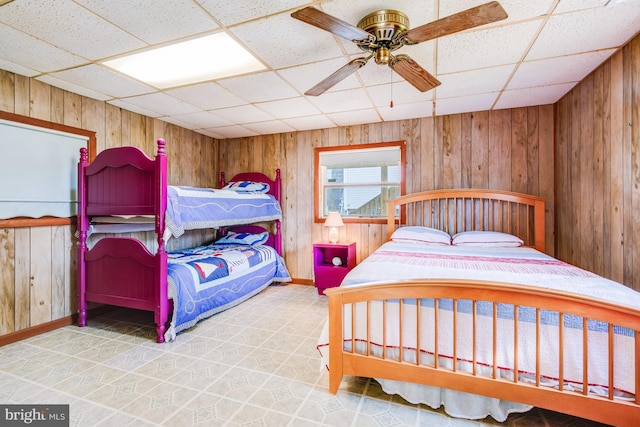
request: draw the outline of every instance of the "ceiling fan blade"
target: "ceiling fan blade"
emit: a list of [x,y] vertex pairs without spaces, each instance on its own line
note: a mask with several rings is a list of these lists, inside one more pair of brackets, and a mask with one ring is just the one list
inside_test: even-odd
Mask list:
[[369,38],[370,34],[361,29],[312,7],[306,7],[291,13],[292,17],[322,29],[349,40],[365,40]]
[[424,92],[434,88],[441,84],[438,80],[407,55],[396,55],[389,65],[392,69],[420,91]]
[[406,34],[405,37],[409,44],[422,42],[468,29],[494,22],[508,18],[507,14],[498,1],[492,1],[458,13],[409,30]]
[[305,95],[316,96],[320,95],[347,77],[366,64],[368,58],[356,58],[330,75],[312,88],[305,92]]

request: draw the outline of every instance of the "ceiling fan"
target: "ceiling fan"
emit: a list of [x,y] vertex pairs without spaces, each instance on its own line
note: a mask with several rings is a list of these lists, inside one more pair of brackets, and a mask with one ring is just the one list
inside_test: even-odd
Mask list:
[[441,84],[438,80],[407,55],[401,54],[394,55],[390,53],[406,45],[411,45],[504,19],[508,16],[498,1],[492,1],[417,27],[410,30],[408,17],[402,12],[394,10],[381,10],[370,13],[358,22],[357,27],[312,7],[306,7],[291,13],[292,17],[352,41],[362,50],[369,53],[367,56],[354,59],[308,90],[305,95],[317,96],[323,93],[362,67],[373,57],[377,64],[387,65],[420,91],[425,92]]

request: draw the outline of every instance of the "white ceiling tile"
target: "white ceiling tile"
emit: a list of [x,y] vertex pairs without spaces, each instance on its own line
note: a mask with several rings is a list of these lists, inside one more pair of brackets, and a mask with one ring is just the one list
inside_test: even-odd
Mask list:
[[305,130],[331,128],[337,125],[329,119],[326,115],[316,115],[314,116],[299,117],[288,119],[283,119],[283,121],[295,129],[300,131]]
[[41,73],[40,72],[23,66],[12,62],[1,57],[0,58],[0,70],[2,70],[28,77],[33,77]]
[[345,126],[369,123],[379,122],[381,118],[375,109],[366,109],[364,110],[353,110],[334,113],[327,114],[328,117],[339,126]]
[[200,111],[191,113],[173,115],[172,117],[176,120],[186,123],[188,123],[194,128],[200,129],[209,128],[216,126],[230,126],[235,124],[235,123],[208,111]]
[[435,89],[437,93],[438,98],[447,98],[491,92],[498,92],[504,88],[515,68],[515,64],[501,66],[474,70],[464,72],[440,75],[438,77],[442,84]]
[[46,74],[34,78],[38,80],[58,88],[65,90],[84,96],[97,100],[106,101],[112,98],[111,96],[107,95],[85,87],[63,80],[51,75]]
[[[118,2],[99,0],[73,0],[89,8],[95,13],[126,31],[150,44],[155,44],[191,36],[195,33],[204,33],[220,27],[210,16],[191,0],[162,0],[162,7],[158,7],[158,2],[146,0],[126,0],[126,13],[123,13],[123,4]],[[152,23],[148,25],[140,25],[145,22]]]
[[143,42],[92,13],[83,7],[69,0],[46,1],[34,0],[22,0],[4,5],[0,14],[0,22],[44,40],[53,45],[77,55],[94,60],[145,46]]
[[86,66],[70,69],[51,74],[51,76],[85,87],[90,87],[113,98],[124,97],[154,92],[154,88],[114,72],[100,65],[91,64]]
[[558,3],[554,12],[558,13],[562,13],[596,7],[604,6],[609,0],[563,0]]
[[47,72],[77,66],[87,62],[85,59],[65,51],[43,41],[18,31],[11,29],[8,25],[0,24],[0,58],[14,64],[19,64],[25,69],[35,70],[39,72]]
[[249,102],[258,102],[276,99],[288,98],[298,96],[298,92],[274,72],[265,72],[261,73],[226,79],[219,81],[219,84],[240,97]]
[[462,33],[438,39],[437,74],[456,72],[466,70],[490,67],[516,63],[523,57],[530,42],[541,24],[541,19],[502,27],[497,27],[486,30],[480,30]]
[[284,11],[292,12],[292,9],[296,9],[308,3],[306,0],[280,0],[276,1],[270,0],[237,0],[231,1],[209,0],[195,0],[205,9],[225,26],[230,26],[237,23],[252,20]]
[[130,103],[124,100],[118,99],[107,101],[110,104],[132,112],[136,113],[150,117],[155,118],[162,116],[162,114],[158,113],[155,109],[151,110],[132,103]]
[[452,98],[440,99],[436,102],[436,115],[439,116],[443,115],[468,112],[490,110],[498,95],[498,91],[494,93],[490,93]]
[[292,132],[296,129],[292,127],[284,122],[280,121],[267,121],[265,122],[251,123],[246,123],[242,126],[261,135],[281,133]]
[[259,135],[259,134],[244,127],[239,125],[234,125],[236,126],[218,127],[210,130],[204,129],[207,131],[215,132],[215,134],[220,135],[216,138],[220,139],[233,138],[238,138],[254,136]]
[[143,95],[125,98],[124,101],[142,108],[157,112],[161,116],[171,116],[179,114],[184,114],[198,111],[198,108],[192,105],[186,103],[164,93],[159,92],[150,94]]
[[244,100],[222,87],[218,83],[212,82],[198,84],[174,89],[167,90],[166,93],[188,103],[206,110],[210,110],[240,105],[245,104]]
[[310,102],[315,105],[318,109],[324,113],[340,112],[350,110],[361,110],[373,107],[373,104],[363,89],[353,89],[337,92],[328,92],[316,97],[309,97]]
[[254,21],[229,29],[233,34],[252,51],[257,53],[260,58],[270,66],[274,68],[281,68],[338,57],[342,55],[337,42],[332,35],[322,30],[293,18],[287,13],[271,16],[262,20]]
[[[507,88],[508,90],[536,86],[540,86],[551,85],[555,83],[575,83],[580,81],[595,68],[613,54],[616,51],[612,49],[560,57],[524,62],[517,69]],[[553,73],[548,72],[553,69]]]
[[249,123],[272,120],[274,119],[274,117],[261,110],[253,105],[241,105],[243,106],[232,107],[214,110],[213,113],[220,117],[235,123]]
[[288,99],[259,103],[254,105],[257,107],[278,119],[294,118],[295,117],[315,115],[320,113],[318,109],[311,104],[305,97],[297,97]]
[[[635,34],[639,29],[638,22],[640,22],[640,1],[624,3],[615,8],[596,8],[550,17],[547,23],[527,55],[526,60],[530,60],[567,55],[584,52],[610,48],[620,46],[628,40],[631,34]],[[615,27],[617,31],[606,31]]]
[[421,102],[406,104],[394,104],[392,108],[389,106],[379,107],[378,110],[384,121],[401,120],[432,116],[433,109],[433,105],[431,101],[427,102]]
[[398,81],[392,85],[390,84],[380,85],[368,87],[367,90],[373,101],[374,106],[379,107],[389,106],[392,99],[395,105],[410,104],[420,102],[430,102],[433,98],[433,91],[421,92],[405,81]]
[[505,91],[501,94],[495,107],[501,109],[506,108],[512,108],[528,106],[554,104],[572,88],[576,85],[573,83],[567,83],[561,84],[545,86],[525,88]]
[[162,117],[159,117],[159,119],[165,122],[169,123],[188,129],[194,130],[198,129],[198,126],[194,125],[194,123],[181,121],[175,117],[171,116],[166,116]]

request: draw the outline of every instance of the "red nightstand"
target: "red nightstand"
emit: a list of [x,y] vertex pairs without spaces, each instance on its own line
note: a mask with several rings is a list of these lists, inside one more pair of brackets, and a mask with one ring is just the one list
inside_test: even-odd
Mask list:
[[[323,242],[313,244],[315,285],[319,294],[324,294],[324,290],[331,287],[339,286],[348,272],[356,266],[356,242],[333,243]],[[334,265],[334,258],[341,260]]]

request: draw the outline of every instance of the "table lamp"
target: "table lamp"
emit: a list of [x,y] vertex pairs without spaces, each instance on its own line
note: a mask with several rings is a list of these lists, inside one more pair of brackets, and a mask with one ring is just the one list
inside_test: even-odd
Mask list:
[[330,227],[329,234],[329,242],[333,243],[337,243],[339,240],[339,232],[337,227],[341,227],[345,225],[344,224],[340,215],[338,212],[329,212],[329,213],[325,221],[324,226]]

